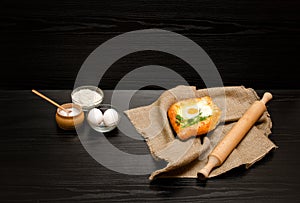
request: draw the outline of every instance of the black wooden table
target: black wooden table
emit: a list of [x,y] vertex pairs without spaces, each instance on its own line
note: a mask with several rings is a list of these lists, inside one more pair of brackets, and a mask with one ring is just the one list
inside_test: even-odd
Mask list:
[[[110,201],[137,202],[145,201],[158,202],[206,201],[210,200],[223,201],[243,201],[247,200],[266,201],[294,201],[300,199],[299,190],[300,182],[299,139],[300,91],[292,90],[271,90],[274,96],[273,100],[267,105],[273,122],[273,128],[270,138],[279,148],[272,151],[248,170],[240,167],[218,177],[210,179],[205,183],[192,179],[158,179],[152,182],[148,181],[148,175],[128,175],[109,170],[97,162],[85,151],[75,131],[63,131],[57,127],[54,117],[56,108],[27,90],[13,91],[0,91],[0,99],[2,106],[0,118],[1,122],[0,163],[0,201],[5,202],[11,201],[28,202],[73,202],[77,201],[86,202],[106,202]],[[107,135],[107,139],[119,149],[132,154],[148,154],[149,151],[144,141],[129,138],[116,129]],[[163,91],[156,90],[139,90],[131,100],[130,108],[148,104],[154,101]],[[60,103],[70,102],[70,90],[44,90],[43,93]],[[108,102],[112,91],[105,91],[106,96],[104,102]],[[265,90],[257,90],[258,94],[262,94]]]
[[[1,64],[0,85],[0,128],[0,202],[76,202],[106,202],[111,201],[134,202],[149,201],[158,202],[209,201],[271,201],[300,201],[299,167],[299,123],[300,91],[298,70],[299,64],[300,30],[300,1],[293,0],[277,1],[271,0],[257,1],[251,0],[227,1],[207,0],[203,1],[159,0],[126,1],[120,0],[109,1],[91,0],[46,0],[40,1],[2,0],[0,8],[0,60]],[[79,70],[89,54],[101,44],[114,37],[130,31],[155,28],[175,32],[191,39],[205,50],[216,66],[225,86],[240,85],[253,88],[261,95],[264,91],[271,91],[275,98],[267,105],[273,121],[273,129],[270,138],[279,148],[274,150],[248,170],[241,167],[211,180],[204,184],[194,179],[174,179],[149,182],[148,175],[135,176],[120,174],[106,168],[97,162],[85,151],[76,133],[63,131],[58,128],[54,120],[55,108],[31,93],[31,89],[36,89],[60,103],[70,102],[70,93]],[[105,74],[99,84],[108,96],[125,74],[142,66],[151,65],[160,65],[175,71],[183,77],[190,85],[205,88],[202,80],[184,60],[167,53],[152,51],[144,51],[127,55],[114,63]],[[120,150],[135,154],[149,154],[148,149],[144,141],[129,138],[115,129],[107,139]],[[169,77],[154,77],[154,86],[147,87],[137,93],[131,101],[131,107],[146,105],[155,100],[161,92],[155,84],[174,85],[179,82]],[[123,89],[132,91],[131,84],[144,84],[140,78],[134,78]]]

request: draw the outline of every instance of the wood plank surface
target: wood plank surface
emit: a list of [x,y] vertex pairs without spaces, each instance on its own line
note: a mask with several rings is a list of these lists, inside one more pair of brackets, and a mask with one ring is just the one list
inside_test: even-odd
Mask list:
[[[151,202],[252,201],[296,202],[300,200],[299,151],[299,118],[300,96],[297,70],[299,66],[300,24],[300,1],[258,0],[223,1],[213,0],[194,1],[166,0],[112,1],[84,0],[50,0],[40,1],[2,0],[0,8],[0,39],[1,49],[0,100],[1,104],[0,179],[0,202],[138,202],[147,201]],[[59,103],[70,102],[70,93],[79,70],[89,54],[101,44],[118,35],[131,31],[152,28],[164,29],[178,33],[193,40],[205,50],[215,64],[225,86],[240,85],[253,88],[260,93],[267,90],[272,92],[275,98],[267,105],[274,124],[270,138],[279,148],[271,152],[248,171],[242,167],[233,170],[204,184],[192,179],[171,179],[149,182],[148,175],[136,176],[120,174],[105,168],[94,160],[84,149],[75,133],[60,130],[54,121],[55,108],[31,93],[32,88],[39,90]],[[175,71],[187,80],[188,84],[201,88],[205,88],[203,81],[185,61],[166,53],[151,51],[144,51],[130,54],[116,61],[105,74],[98,85],[106,92],[105,102],[109,102],[109,96],[122,77],[132,70],[145,65],[160,65]],[[154,85],[143,88],[135,94],[131,101],[131,107],[149,104],[157,98],[164,86],[174,86],[179,84],[175,77],[151,77]],[[129,138],[116,129],[108,140],[123,151],[136,154],[145,154],[150,153],[144,141]],[[121,88],[128,90],[135,90],[136,86],[144,84],[143,79],[135,78]],[[83,79],[88,83],[89,76]]]
[[[223,2],[219,1],[107,1],[37,1],[33,0],[25,1],[5,1],[1,5],[0,33],[1,55],[1,65],[6,74],[0,74],[0,89],[31,89],[33,86],[38,89],[72,89],[77,74],[82,64],[89,54],[101,44],[107,40],[129,31],[156,28],[169,30],[184,35],[199,44],[208,54],[216,65],[225,85],[241,85],[250,86],[257,89],[299,89],[297,70],[300,40],[299,39],[299,13],[300,5],[299,1],[290,0],[286,1],[258,1],[248,0]],[[190,71],[189,65],[170,55],[152,52],[141,52],[119,59],[109,70],[101,83],[102,89],[113,89],[123,75],[133,69],[141,66],[155,64],[165,66],[182,74],[191,85],[197,85],[201,79]]]
[[[194,179],[159,179],[153,182],[148,181],[148,174],[139,176],[122,174],[109,170],[98,163],[87,153],[81,144],[75,132],[69,132],[61,130],[57,127],[54,118],[56,108],[50,104],[28,91],[7,91],[0,91],[0,101],[7,107],[2,109],[0,116],[1,121],[0,164],[0,196],[1,202],[107,202],[140,202],[144,201],[155,202],[179,202],[186,201],[190,202],[209,201],[254,201],[258,202],[271,201],[281,202],[286,201],[293,202],[300,199],[299,193],[300,179],[299,173],[300,162],[298,157],[299,153],[299,129],[298,120],[300,101],[300,92],[295,90],[271,90],[275,98],[267,105],[273,122],[272,133],[269,138],[280,148],[274,150],[248,170],[243,167],[238,168],[218,177],[209,180],[204,184]],[[107,138],[110,142],[123,151],[135,154],[149,154],[145,141],[132,139],[115,129]],[[131,100],[131,108],[151,103],[160,95],[162,91],[152,90],[139,90]],[[44,90],[43,93],[59,103],[70,102],[70,90]],[[112,91],[105,91],[106,98],[103,102],[109,102]],[[260,96],[265,90],[258,90]]]

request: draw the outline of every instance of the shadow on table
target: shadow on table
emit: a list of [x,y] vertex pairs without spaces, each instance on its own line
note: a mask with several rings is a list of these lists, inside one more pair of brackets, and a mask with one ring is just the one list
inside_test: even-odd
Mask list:
[[157,178],[150,182],[149,188],[153,191],[156,191],[158,196],[167,197],[175,197],[180,196],[180,193],[186,193],[184,194],[192,193],[193,190],[198,190],[205,193],[209,190],[210,186],[214,185],[213,187],[215,187],[214,183],[218,182],[222,182],[233,183],[237,182],[241,179],[250,175],[253,176],[259,176],[262,174],[249,174],[259,167],[263,165],[268,164],[273,158],[275,152],[272,151],[266,155],[263,159],[259,161],[248,169],[246,169],[244,165],[240,166],[229,171],[223,174],[213,178],[208,179],[204,181],[193,178]]

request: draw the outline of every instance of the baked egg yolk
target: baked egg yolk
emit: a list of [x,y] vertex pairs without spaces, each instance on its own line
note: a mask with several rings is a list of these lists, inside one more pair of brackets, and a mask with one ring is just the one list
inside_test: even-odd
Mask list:
[[197,105],[186,105],[182,107],[182,117],[185,119],[190,119],[196,117],[199,113],[199,109]]

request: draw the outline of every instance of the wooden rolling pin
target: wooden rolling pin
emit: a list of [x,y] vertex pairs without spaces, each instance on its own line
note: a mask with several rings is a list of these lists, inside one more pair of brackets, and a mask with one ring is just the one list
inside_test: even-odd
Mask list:
[[207,178],[213,168],[219,166],[223,163],[233,150],[239,143],[255,123],[262,115],[266,109],[266,105],[265,105],[268,101],[272,99],[271,93],[266,92],[263,97],[260,101],[255,101],[250,107],[232,128],[214,149],[208,157],[208,161],[204,168],[201,169],[198,173],[198,178],[202,180]]

